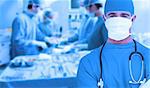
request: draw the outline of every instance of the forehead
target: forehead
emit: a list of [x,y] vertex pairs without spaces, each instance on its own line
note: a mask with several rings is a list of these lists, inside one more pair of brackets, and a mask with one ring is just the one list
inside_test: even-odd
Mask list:
[[34,5],[40,6],[40,4],[32,3]]
[[132,16],[130,12],[124,11],[110,11],[108,12],[104,15],[109,16],[111,15],[112,16],[115,15],[113,16],[121,15],[125,15]]

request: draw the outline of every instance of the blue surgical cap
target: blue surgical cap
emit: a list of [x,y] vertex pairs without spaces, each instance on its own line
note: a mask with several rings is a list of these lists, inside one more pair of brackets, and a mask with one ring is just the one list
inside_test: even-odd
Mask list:
[[50,10],[46,10],[44,13],[45,18],[46,17],[53,16],[54,15],[52,11]]
[[29,3],[34,4],[32,3],[37,4],[41,4],[41,0],[29,0]]
[[92,4],[100,4],[100,0],[84,0],[83,4],[84,6],[85,7],[86,7]]
[[134,12],[134,8],[133,1],[131,0],[106,0],[104,12],[105,14],[109,12],[110,11],[125,11],[130,12],[133,16]]

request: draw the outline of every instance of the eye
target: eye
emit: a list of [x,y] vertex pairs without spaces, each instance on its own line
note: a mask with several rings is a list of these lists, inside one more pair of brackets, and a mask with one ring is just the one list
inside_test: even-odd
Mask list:
[[107,15],[109,16],[107,17],[117,17],[117,14],[113,13],[111,13]]
[[124,17],[127,18],[129,16],[126,15],[124,15],[120,17]]
[[127,14],[121,14],[121,17],[128,18],[131,16]]
[[117,17],[115,15],[111,15],[108,17]]
[[90,5],[89,8],[90,8],[94,5]]
[[40,6],[38,5],[34,6],[37,8]]
[[117,17],[117,15],[110,15],[107,17]]

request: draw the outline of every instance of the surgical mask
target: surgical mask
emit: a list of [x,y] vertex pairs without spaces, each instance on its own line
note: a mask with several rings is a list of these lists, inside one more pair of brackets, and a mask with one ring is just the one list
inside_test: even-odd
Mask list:
[[93,12],[90,13],[89,11],[88,16],[91,17],[95,17],[95,13]]
[[51,19],[47,17],[46,16],[45,22],[48,23],[52,22],[52,19]]
[[28,10],[24,12],[28,12],[26,13],[31,17],[38,15],[37,14],[29,10]]
[[83,14],[87,14],[87,12],[85,8],[84,7],[80,7],[80,13]]
[[111,17],[113,18],[108,18],[105,22],[106,27],[108,31],[108,37],[114,40],[119,41],[124,39],[128,37],[129,35],[130,37],[130,35],[129,31],[132,25],[132,23],[131,19],[120,17]]

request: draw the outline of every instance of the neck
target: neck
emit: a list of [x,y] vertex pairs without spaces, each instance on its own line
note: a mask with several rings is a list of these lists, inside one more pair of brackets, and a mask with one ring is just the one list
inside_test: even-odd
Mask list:
[[95,13],[95,16],[99,16],[97,17],[102,16],[101,12],[99,11],[98,11]]
[[27,15],[32,18],[32,17],[36,15],[31,11],[33,10],[30,9],[26,11]]
[[131,36],[127,37],[126,39],[118,41],[108,38],[108,40],[106,40],[110,43],[117,44],[126,44],[132,42],[133,38],[132,40]]

